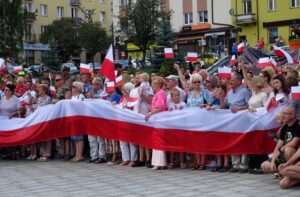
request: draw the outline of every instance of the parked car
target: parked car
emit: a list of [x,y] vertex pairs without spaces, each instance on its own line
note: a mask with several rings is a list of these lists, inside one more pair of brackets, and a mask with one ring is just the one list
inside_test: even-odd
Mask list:
[[79,73],[79,71],[75,64],[73,63],[64,63],[63,65],[62,63],[61,70],[65,67],[71,68],[70,69],[70,74],[75,74]]
[[91,66],[90,67],[94,68],[95,71],[99,71],[101,67],[101,63],[99,62],[94,62],[94,66],[93,67],[93,63],[91,63],[87,64]]
[[42,73],[43,71],[41,65],[33,65],[29,66],[30,67],[23,69],[26,71],[30,73]]
[[[144,64],[143,68],[144,67],[149,68],[151,67],[151,61],[150,63],[149,59],[145,59],[145,63],[142,62],[142,60],[140,60],[140,64],[143,65]],[[132,60],[131,63],[132,61],[133,68],[137,68],[136,60]]]
[[117,63],[122,65],[123,69],[128,68],[128,60],[117,60],[113,63]]

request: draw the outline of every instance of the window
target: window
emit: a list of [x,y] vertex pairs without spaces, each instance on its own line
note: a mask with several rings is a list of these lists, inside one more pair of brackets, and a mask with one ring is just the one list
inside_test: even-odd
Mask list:
[[300,7],[300,0],[291,0],[291,6],[292,8],[299,7]]
[[41,4],[40,7],[40,15],[43,16],[47,16],[47,5]]
[[185,14],[184,15],[184,24],[187,25],[193,23],[193,14],[191,13],[187,13]]
[[277,38],[278,38],[278,28],[276,27],[271,27],[273,28],[269,28],[268,31],[268,38],[269,44],[271,44],[275,43]]
[[246,14],[251,14],[252,13],[251,0],[243,0],[243,13]]
[[64,8],[62,7],[57,7],[57,17],[61,18],[62,17],[63,17]]
[[45,33],[47,29],[47,26],[42,25],[41,28],[41,33]]
[[32,4],[30,3],[26,3],[25,2],[24,7],[27,12],[32,12]]
[[79,13],[77,8],[71,8],[71,17],[74,18],[78,18],[79,17]]
[[26,41],[31,41],[32,39],[32,34],[33,28],[32,24],[27,24],[26,28],[25,37]]
[[100,22],[104,22],[105,20],[105,12],[100,12],[99,17]]
[[273,11],[277,10],[277,0],[268,0],[268,11]]
[[99,0],[100,4],[104,4],[105,2],[105,0],[100,0],[100,2]]
[[119,0],[120,4],[120,6],[124,6],[128,4],[127,0]]
[[207,11],[199,11],[198,13],[199,19],[199,21],[200,23],[204,23],[208,22],[208,16]]

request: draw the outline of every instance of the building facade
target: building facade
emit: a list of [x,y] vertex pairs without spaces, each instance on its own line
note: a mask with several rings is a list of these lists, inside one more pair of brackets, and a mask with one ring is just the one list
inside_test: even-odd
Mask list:
[[[111,23],[110,6],[110,0],[42,0],[24,0],[24,8],[28,13],[27,29],[28,31],[24,38],[24,52],[23,57],[27,65],[33,64],[37,64],[42,63],[44,58],[46,58],[50,49],[48,45],[40,43],[40,37],[42,32],[45,31],[47,25],[51,24],[54,20],[58,20],[64,17],[68,17],[72,18],[80,24],[84,20],[88,21],[89,20],[101,22],[102,26],[109,32]],[[86,62],[86,56],[84,51],[77,57],[71,57],[74,59]],[[95,62],[100,62],[100,54],[97,54],[95,58]],[[93,10],[93,14],[89,14],[92,12]]]
[[252,48],[256,44],[259,39],[264,38],[265,45],[265,49],[268,50],[270,49],[271,45],[275,44],[276,39],[280,38],[282,45],[288,45],[289,37],[291,34],[291,29],[295,26],[300,28],[300,0],[232,0],[232,8],[234,11],[234,15],[232,16],[232,20],[236,27],[241,28],[241,32],[238,32],[238,41],[247,40]]

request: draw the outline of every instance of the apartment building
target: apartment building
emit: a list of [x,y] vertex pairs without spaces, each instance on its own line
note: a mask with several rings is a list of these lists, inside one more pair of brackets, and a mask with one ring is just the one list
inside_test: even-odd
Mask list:
[[[44,58],[47,57],[48,53],[50,49],[48,45],[40,43],[39,39],[42,32],[45,31],[47,25],[51,24],[55,20],[59,19],[63,17],[69,17],[73,18],[76,24],[80,25],[84,20],[87,21],[89,20],[101,22],[103,27],[108,31],[110,30],[111,21],[110,8],[110,0],[24,0],[24,8],[29,14],[27,25],[28,32],[24,38],[24,52],[23,57],[28,65],[42,63]],[[86,56],[84,50],[78,57],[73,57],[73,59],[80,60],[84,62],[87,61]],[[101,54],[97,54],[95,58],[95,62],[99,62]],[[92,15],[88,14],[93,11]]]
[[300,29],[300,0],[232,0],[232,9],[234,9],[235,13],[232,17],[232,20],[235,25],[241,28],[241,32],[238,33],[238,37],[240,41],[246,39],[250,45],[250,46],[254,46],[257,41],[263,37],[265,42],[265,49],[269,50],[272,44],[274,44],[276,39],[280,36],[283,43],[283,45],[288,45],[288,40],[291,33],[292,27],[296,27]]

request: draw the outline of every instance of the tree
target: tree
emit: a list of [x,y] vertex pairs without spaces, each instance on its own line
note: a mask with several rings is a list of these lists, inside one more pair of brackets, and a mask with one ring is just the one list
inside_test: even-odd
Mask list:
[[56,53],[58,58],[59,58],[60,63],[67,62],[73,54],[79,54],[81,51],[81,47],[79,42],[78,39],[79,26],[82,22],[77,19],[67,18],[61,18],[63,19],[53,21],[53,23],[47,26],[46,30],[41,36],[41,42],[49,44],[52,51]]
[[88,60],[89,59],[91,59],[94,64],[94,57],[96,53],[103,49],[106,49],[108,46],[108,37],[106,32],[104,28],[102,28],[100,23],[96,22],[94,23],[83,23],[79,30],[79,40],[80,44],[86,51],[89,56]]
[[136,3],[129,2],[124,11],[124,13],[119,14],[119,30],[118,32],[123,39],[133,43],[141,49],[143,53],[143,60],[145,59],[146,51],[149,48],[150,44],[154,43],[157,35],[159,32],[160,26],[160,22],[164,16],[171,14],[167,11],[163,11],[161,8],[161,0],[137,0]]
[[26,19],[26,15],[23,8],[23,4],[22,0],[14,0],[10,1],[6,0],[4,1],[0,1],[0,19],[1,23],[0,28],[0,57],[4,57],[4,59],[9,58],[16,60],[21,52],[23,51],[23,38],[25,30]]
[[171,19],[170,16],[164,16],[162,22],[161,20],[159,32],[156,38],[156,43],[158,46],[171,47],[172,47],[172,44],[175,38],[174,36],[174,32],[173,32],[170,19]]

